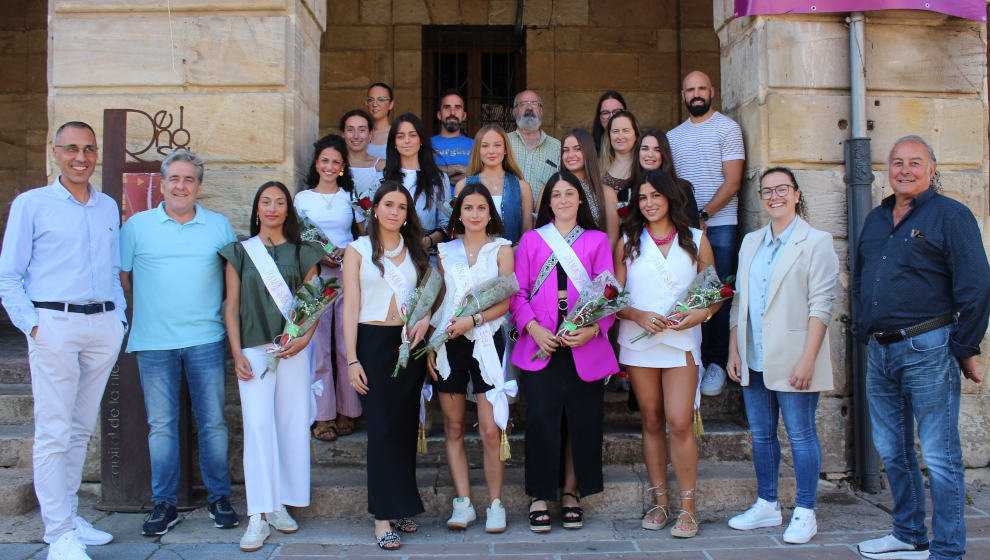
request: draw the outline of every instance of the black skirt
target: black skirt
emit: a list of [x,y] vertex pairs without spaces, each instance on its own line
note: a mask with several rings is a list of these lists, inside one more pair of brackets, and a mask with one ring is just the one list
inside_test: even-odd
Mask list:
[[563,480],[563,443],[562,434],[566,433],[571,444],[578,487],[581,497],[603,491],[602,456],[603,424],[603,381],[585,382],[578,376],[571,349],[567,347],[560,347],[551,356],[550,363],[541,371],[523,371],[526,412],[525,443],[525,482],[527,495],[537,499],[555,501]]
[[367,437],[367,472],[368,510],[376,520],[389,520],[416,515],[424,511],[416,480],[416,450],[420,393],[425,379],[425,359],[410,359],[407,368],[400,369],[396,377],[391,377],[398,358],[398,350],[401,340],[401,327],[359,324],[357,335],[357,356],[368,379],[369,393],[360,397],[366,421]]

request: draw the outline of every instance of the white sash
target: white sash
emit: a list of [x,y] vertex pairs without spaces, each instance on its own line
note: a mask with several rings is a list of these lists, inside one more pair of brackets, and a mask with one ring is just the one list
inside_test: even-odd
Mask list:
[[282,315],[289,320],[293,299],[291,291],[278,269],[277,265],[258,235],[241,242],[248,256],[257,269],[266,288]]
[[547,244],[558,260],[567,276],[580,293],[592,280],[572,248],[563,238],[552,222],[537,229],[538,233]]
[[392,290],[395,296],[397,309],[402,307],[413,288],[408,282],[397,266],[389,258],[382,256],[380,261],[383,266],[384,272],[383,278]]
[[[676,235],[666,259],[644,227],[640,237],[638,264],[646,264],[655,275],[655,284],[647,288],[651,295],[648,305],[642,301],[634,301],[634,306],[662,313],[666,312],[675,302],[682,290],[678,285],[677,279],[668,260],[679,254],[680,249],[676,244]],[[646,350],[662,342],[669,346],[687,351],[692,348],[694,335],[691,330],[683,331],[665,330],[660,333],[630,342],[644,331],[632,320],[620,320],[618,342],[620,346],[636,350]],[[637,288],[635,292],[639,293],[641,289]],[[627,268],[631,263],[627,260]]]
[[[657,274],[657,281],[660,289],[655,302],[656,307],[664,311],[672,305],[681,291],[677,285],[677,281],[669,267],[667,261],[645,227],[640,236],[640,258],[654,269]],[[676,235],[670,248],[674,250],[673,245],[676,241]]]

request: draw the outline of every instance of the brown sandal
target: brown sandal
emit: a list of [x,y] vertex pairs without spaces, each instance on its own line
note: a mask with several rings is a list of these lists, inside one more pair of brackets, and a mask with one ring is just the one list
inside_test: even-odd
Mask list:
[[336,429],[338,436],[345,436],[353,433],[355,424],[354,419],[343,415],[338,415],[336,422]]
[[311,428],[311,432],[314,438],[321,441],[331,442],[336,440],[338,437],[337,424],[332,420],[328,421],[316,421]]

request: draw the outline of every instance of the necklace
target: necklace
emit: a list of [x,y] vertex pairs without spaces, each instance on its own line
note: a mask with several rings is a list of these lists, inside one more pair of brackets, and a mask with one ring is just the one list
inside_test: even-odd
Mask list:
[[384,250],[383,252],[384,256],[391,259],[397,257],[402,251],[404,247],[404,240],[400,234],[398,245],[394,249],[388,250]]
[[315,191],[324,201],[326,206],[326,210],[331,210],[334,204],[337,195],[340,191],[339,186],[337,191],[332,193],[327,193]]
[[655,242],[658,247],[666,244],[672,241],[677,232],[676,227],[674,227],[667,235],[660,239],[654,237],[647,227],[646,230],[649,235],[650,235],[651,239]]

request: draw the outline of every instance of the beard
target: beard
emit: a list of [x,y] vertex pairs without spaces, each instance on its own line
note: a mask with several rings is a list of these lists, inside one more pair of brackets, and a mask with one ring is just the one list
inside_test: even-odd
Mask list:
[[454,117],[449,117],[443,122],[443,126],[446,131],[451,133],[458,132],[461,127],[461,121]]
[[[711,106],[711,100],[706,100],[701,97],[695,97],[685,103],[688,111],[692,116],[697,117],[701,116],[708,112]],[[693,101],[702,100],[702,105],[695,105]]]
[[542,120],[536,116],[534,111],[530,110],[526,110],[523,115],[516,120],[517,128],[528,131],[532,131],[539,130],[542,124]]

